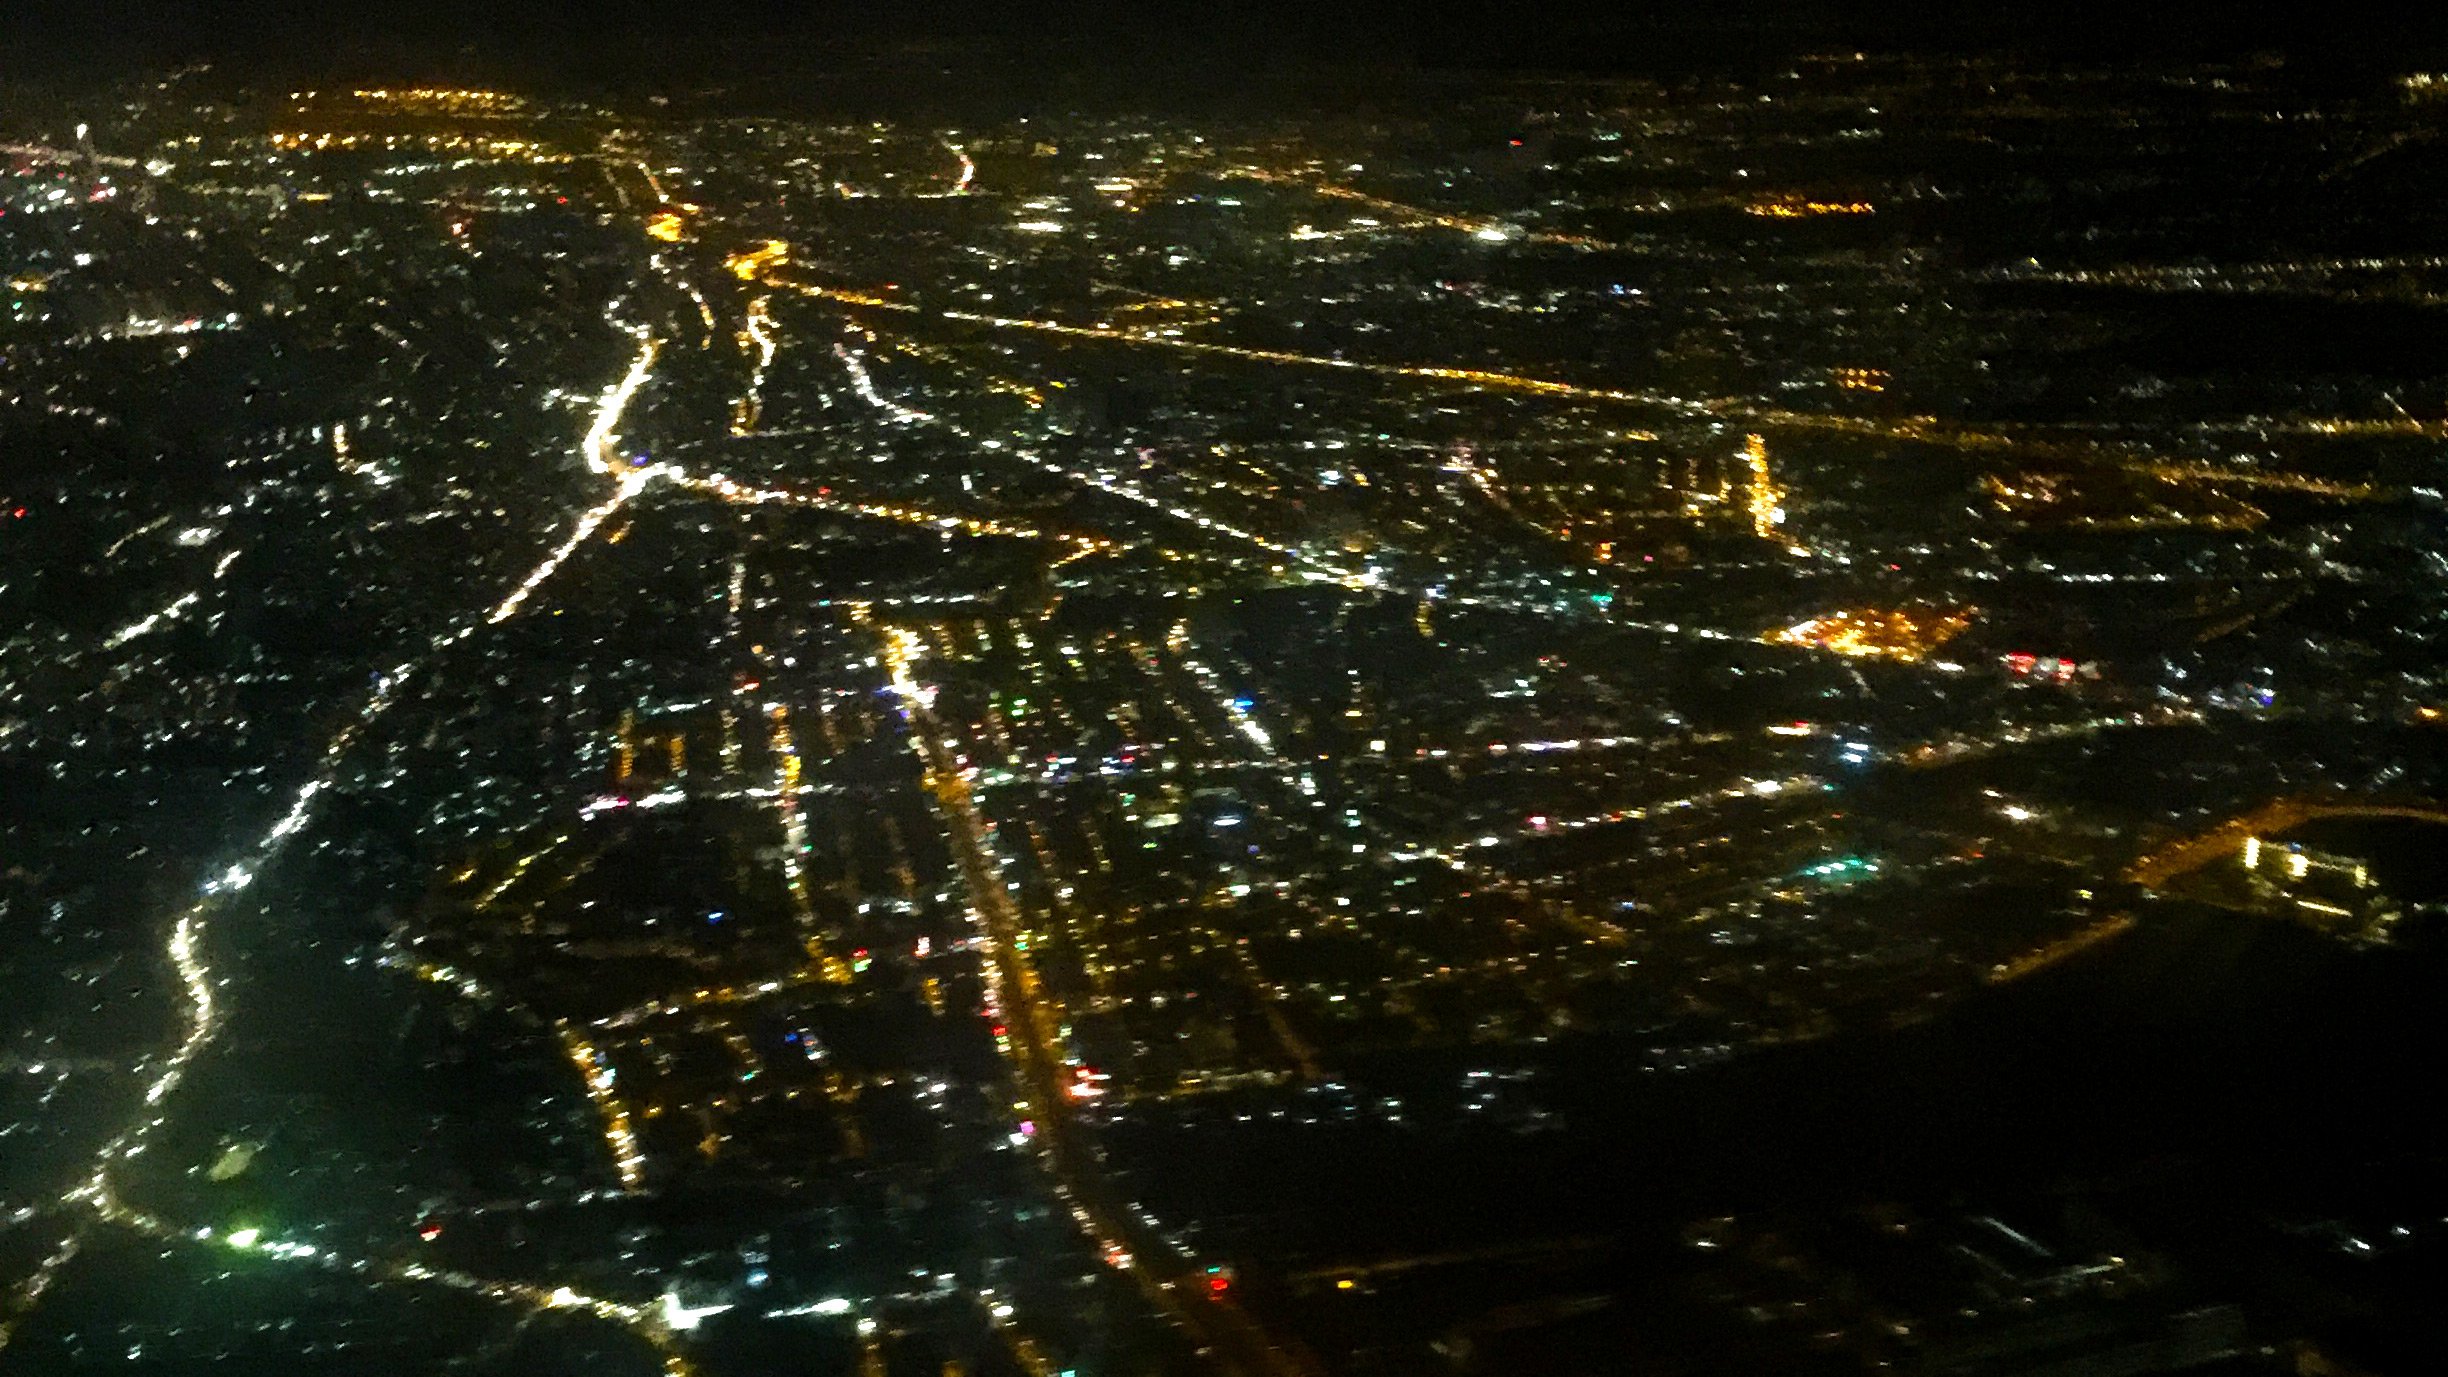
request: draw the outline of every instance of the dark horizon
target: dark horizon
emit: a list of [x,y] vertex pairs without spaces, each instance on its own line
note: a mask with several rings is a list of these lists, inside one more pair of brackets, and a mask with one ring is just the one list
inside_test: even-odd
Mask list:
[[42,1],[13,7],[0,78],[31,82],[138,74],[205,61],[240,79],[478,78],[544,88],[682,90],[887,67],[898,73],[928,69],[1020,87],[1059,85],[1127,91],[1140,79],[1231,81],[1343,71],[1500,71],[1649,76],[1753,67],[1826,51],[1986,55],[2099,64],[2257,59],[2360,71],[2403,65],[2448,47],[2448,11],[2419,17],[2265,3],[2226,8],[2211,22],[2195,11],[2101,3],[2008,7],[1955,3],[1861,6],[1826,0],[1614,5],[1568,0],[1509,5],[1290,4],[1281,0],[1161,10],[1109,0],[1018,8],[939,0],[883,8],[742,3],[678,6],[629,0],[584,5],[378,0],[341,9],[294,0],[262,0],[226,7],[173,7],[156,0]]

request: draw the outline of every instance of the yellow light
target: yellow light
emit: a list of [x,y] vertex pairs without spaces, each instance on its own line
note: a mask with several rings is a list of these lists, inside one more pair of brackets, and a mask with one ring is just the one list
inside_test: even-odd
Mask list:
[[782,265],[788,262],[789,246],[785,240],[767,240],[757,249],[746,253],[734,254],[726,260],[726,267],[739,279],[744,281],[753,280],[767,267]]

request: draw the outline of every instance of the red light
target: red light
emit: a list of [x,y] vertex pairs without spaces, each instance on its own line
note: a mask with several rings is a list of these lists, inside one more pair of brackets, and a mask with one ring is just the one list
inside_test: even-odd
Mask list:
[[28,508],[22,506],[18,506],[13,509],[12,514],[13,518],[22,519],[28,515]]
[[440,1237],[443,1231],[442,1225],[429,1223],[420,1227],[417,1231],[421,1240],[427,1243],[432,1243]]
[[1219,1275],[1208,1278],[1208,1288],[1212,1294],[1221,1295],[1229,1290],[1232,1281],[1227,1277]]
[[1524,141],[1519,138],[1509,140],[1510,147],[1518,148],[1524,146]]
[[1006,1025],[997,1023],[991,1027],[992,1035],[998,1038],[1006,1036],[1008,1030]]

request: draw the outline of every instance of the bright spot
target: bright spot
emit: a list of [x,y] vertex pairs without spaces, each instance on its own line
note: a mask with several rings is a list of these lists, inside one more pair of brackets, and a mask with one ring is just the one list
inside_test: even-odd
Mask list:
[[676,1294],[666,1291],[662,1298],[662,1312],[666,1325],[674,1331],[693,1331],[705,1317],[723,1312],[733,1307],[727,1304],[702,1307],[689,1307],[682,1304]]

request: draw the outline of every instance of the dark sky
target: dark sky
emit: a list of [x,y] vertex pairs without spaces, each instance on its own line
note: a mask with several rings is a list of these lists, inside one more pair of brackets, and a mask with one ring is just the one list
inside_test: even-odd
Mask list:
[[1024,66],[1103,78],[1190,68],[1213,77],[1325,66],[1502,67],[1664,72],[1840,48],[1943,50],[2011,48],[2095,59],[2214,56],[2271,48],[2317,61],[2406,66],[2448,39],[2448,6],[2429,0],[2376,3],[2224,3],[2209,8],[2155,0],[1906,0],[1882,5],[1831,0],[1414,0],[1205,0],[1064,0],[1037,4],[950,0],[813,0],[761,4],[740,0],[153,0],[0,0],[0,76],[24,78],[152,68],[201,58],[266,76],[483,76],[532,83],[669,86],[851,67],[915,49],[956,68],[1009,74]]

